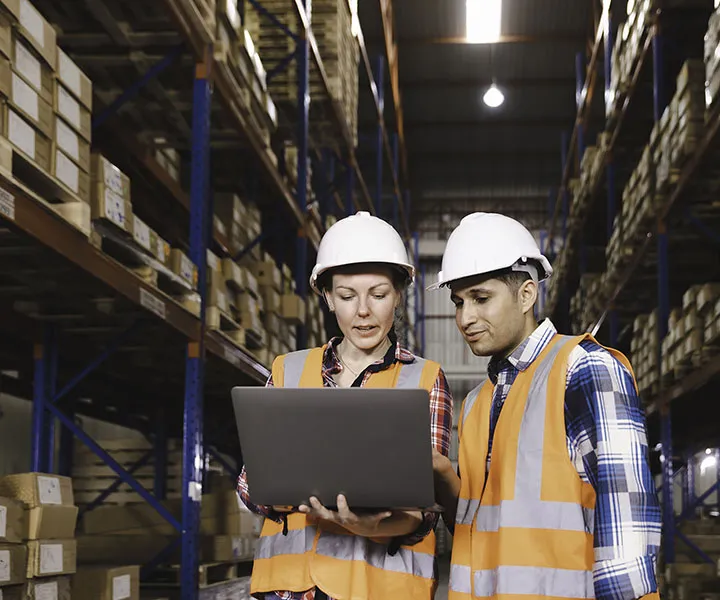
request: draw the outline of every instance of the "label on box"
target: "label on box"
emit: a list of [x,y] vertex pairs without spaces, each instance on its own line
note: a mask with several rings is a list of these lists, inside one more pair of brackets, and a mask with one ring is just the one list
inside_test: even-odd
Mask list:
[[19,19],[21,24],[44,50],[45,47],[44,32],[44,25],[42,16],[28,0],[20,0],[20,4]]
[[169,254],[170,249],[168,243],[161,239],[157,239],[157,255],[159,259],[163,263],[167,261]]
[[11,559],[9,550],[0,551],[0,582],[5,582],[10,581],[11,577]]
[[232,553],[234,558],[239,558],[244,555],[243,550],[243,539],[236,537],[231,538]]
[[32,86],[38,91],[42,91],[42,71],[40,62],[21,42],[16,42],[15,47],[15,61],[14,65],[18,72],[23,75]]
[[135,241],[146,249],[150,250],[151,245],[150,240],[150,229],[148,225],[143,222],[136,216],[134,216],[134,222],[133,233]]
[[0,187],[0,215],[1,215],[10,220],[15,220],[15,213],[14,196],[5,190]]
[[57,119],[56,122],[56,137],[58,145],[62,150],[77,161],[80,161],[79,142],[79,136],[61,120]]
[[58,112],[76,128],[79,129],[81,124],[80,113],[80,105],[62,86],[58,86]]
[[123,198],[109,189],[105,189],[104,199],[105,201],[105,215],[108,219],[124,229],[125,227],[125,202]]
[[0,506],[0,538],[5,538],[7,534],[7,507],[3,506]]
[[8,137],[11,142],[33,159],[35,158],[35,133],[32,127],[28,124],[18,115],[12,111],[9,111]]
[[78,193],[79,191],[79,180],[80,174],[79,169],[64,153],[57,149],[56,151],[55,175],[59,180],[70,188],[73,192]]
[[60,573],[63,571],[63,548],[62,544],[40,544],[40,574],[42,575]]
[[35,583],[35,600],[58,600],[58,585],[57,580],[53,582],[45,583]]
[[124,191],[123,186],[123,180],[121,172],[116,166],[109,162],[106,158],[102,157],[102,168],[104,175],[104,183],[106,187],[113,191],[113,192],[122,196]]
[[59,74],[61,79],[68,87],[72,91],[79,97],[81,94],[81,73],[79,69],[75,64],[63,51],[59,51],[58,54],[59,58],[58,65]]
[[114,577],[112,583],[113,589],[112,596],[112,600],[125,600],[131,597],[131,575],[125,575]]
[[40,504],[61,505],[62,503],[62,499],[60,481],[57,477],[52,477],[37,475],[38,491]]
[[166,308],[164,302],[143,288],[140,288],[140,305],[162,319],[166,319]]
[[37,94],[18,74],[12,73],[12,90],[13,102],[30,116],[36,123],[39,119],[39,99]]
[[194,282],[195,276],[195,266],[193,262],[185,255],[181,255],[180,274],[183,278],[191,282]]

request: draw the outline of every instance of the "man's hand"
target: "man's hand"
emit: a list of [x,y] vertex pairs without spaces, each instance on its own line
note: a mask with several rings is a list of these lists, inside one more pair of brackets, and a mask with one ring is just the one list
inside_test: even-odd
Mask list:
[[382,523],[394,514],[390,511],[384,511],[377,513],[358,515],[352,512],[349,507],[346,498],[340,494],[337,498],[338,511],[333,511],[327,508],[315,497],[310,497],[310,505],[300,505],[298,510],[305,515],[318,519],[332,522],[339,525],[348,531],[356,535],[366,537],[372,537],[378,534]]

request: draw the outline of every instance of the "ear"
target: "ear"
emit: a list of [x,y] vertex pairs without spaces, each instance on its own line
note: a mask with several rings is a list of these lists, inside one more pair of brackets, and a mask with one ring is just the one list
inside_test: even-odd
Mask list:
[[522,310],[524,314],[533,311],[535,305],[538,297],[538,285],[534,280],[530,279],[523,283],[518,292],[518,299],[521,305]]
[[335,312],[335,309],[334,304],[331,299],[331,296],[329,292],[323,289],[322,293],[330,312]]

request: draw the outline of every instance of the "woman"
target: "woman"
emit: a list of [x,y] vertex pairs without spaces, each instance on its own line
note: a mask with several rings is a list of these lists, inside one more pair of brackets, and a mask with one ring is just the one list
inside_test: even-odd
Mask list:
[[[444,375],[438,364],[414,356],[394,340],[393,326],[395,314],[415,274],[402,240],[389,224],[362,211],[333,225],[322,239],[310,281],[313,290],[324,297],[331,312],[335,314],[342,336],[331,339],[325,346],[276,358],[268,386],[307,387],[389,387],[412,385],[426,388],[430,394],[432,444],[435,450],[448,456],[454,404]],[[344,497],[338,496],[338,511],[330,511],[312,497],[310,506],[301,506],[287,514],[278,507],[255,506],[251,500],[244,469],[238,483],[239,495],[251,511],[266,516],[254,563],[251,591],[254,597],[269,600],[376,600],[404,598],[433,599],[436,583],[434,530],[437,514],[401,511],[357,515],[349,508]]]

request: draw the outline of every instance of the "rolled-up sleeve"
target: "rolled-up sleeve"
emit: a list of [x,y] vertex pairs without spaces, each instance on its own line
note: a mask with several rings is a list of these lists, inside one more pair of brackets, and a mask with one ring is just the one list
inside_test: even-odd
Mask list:
[[661,534],[661,513],[648,459],[649,455],[644,411],[631,375],[619,361],[606,350],[590,342],[584,342],[572,354],[569,366],[566,399],[566,417],[571,455],[581,458],[586,477],[596,491],[594,545],[595,563],[593,568],[595,595],[600,600],[634,600],[657,592],[656,566]]

